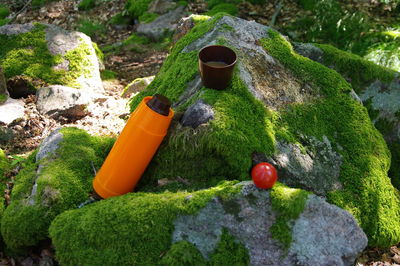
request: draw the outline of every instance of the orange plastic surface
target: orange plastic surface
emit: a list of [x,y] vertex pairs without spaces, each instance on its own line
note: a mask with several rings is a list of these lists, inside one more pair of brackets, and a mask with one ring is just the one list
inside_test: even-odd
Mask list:
[[133,190],[158,148],[166,134],[174,114],[171,108],[168,116],[161,115],[149,108],[146,104],[152,97],[150,96],[144,98],[132,114],[116,142],[107,157],[100,170],[97,174],[93,182],[93,187],[97,194],[103,198],[107,198],[125,194]]

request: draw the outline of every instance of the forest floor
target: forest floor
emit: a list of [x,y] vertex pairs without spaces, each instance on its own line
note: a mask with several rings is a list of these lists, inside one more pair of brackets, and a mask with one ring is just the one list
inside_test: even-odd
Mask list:
[[[105,53],[104,64],[106,69],[116,73],[115,79],[103,81],[106,95],[110,99],[105,106],[102,102],[98,102],[91,106],[89,115],[77,121],[61,121],[52,119],[42,115],[36,110],[34,94],[23,99],[30,119],[25,125],[13,124],[9,125],[17,134],[15,139],[6,145],[5,150],[10,154],[25,156],[38,147],[41,141],[55,129],[62,126],[73,126],[82,128],[94,135],[118,135],[125,124],[125,119],[129,116],[128,99],[121,97],[122,91],[127,84],[137,78],[156,75],[167,56],[170,46],[166,44],[150,44],[141,46],[140,50],[127,48],[116,49]],[[27,9],[16,17],[14,23],[42,22],[57,25],[68,30],[78,30],[87,21],[95,22],[99,26],[91,35],[92,40],[102,48],[125,41],[135,30],[137,25],[118,26],[108,23],[112,16],[122,11],[126,0],[112,0],[101,4],[88,11],[82,11],[77,9],[77,1],[56,1],[48,4],[39,9]],[[36,247],[29,250],[28,255],[11,257],[0,254],[0,265],[21,265],[25,266],[38,265],[57,265],[51,243],[45,241]],[[400,249],[395,246],[387,249],[368,248],[362,253],[355,265],[400,265]],[[254,5],[248,2],[242,2],[239,6],[239,17],[249,20],[254,20],[262,24],[271,25],[271,17],[278,12],[274,1],[268,1],[262,5]],[[302,10],[295,1],[284,0],[282,8],[272,26],[280,30],[295,22],[298,17],[309,15],[309,11]],[[378,1],[358,1],[352,0],[345,3],[348,9],[361,10],[376,20],[378,24],[381,18],[384,22],[388,11],[380,8]],[[202,0],[196,0],[189,3],[189,11],[195,13],[202,13],[207,11],[207,4]],[[11,189],[13,176],[10,176],[11,180],[9,185]],[[11,175],[18,173],[17,168]],[[5,196],[9,197],[9,190]],[[12,0],[3,0],[7,3]]]

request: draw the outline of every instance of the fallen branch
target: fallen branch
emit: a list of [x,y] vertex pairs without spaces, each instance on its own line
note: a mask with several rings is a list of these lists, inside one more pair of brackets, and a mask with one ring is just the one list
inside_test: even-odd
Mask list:
[[13,22],[17,16],[25,11],[31,3],[32,1],[33,0],[28,0],[22,8],[11,17],[9,23]]
[[283,5],[282,1],[279,1],[279,2],[273,15],[271,19],[271,22],[269,24],[270,27],[273,27],[275,25],[277,18],[279,15],[283,7]]

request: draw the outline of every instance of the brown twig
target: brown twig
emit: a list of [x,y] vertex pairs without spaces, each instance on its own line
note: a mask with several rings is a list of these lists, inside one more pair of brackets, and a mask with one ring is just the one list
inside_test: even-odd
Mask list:
[[275,25],[277,18],[279,15],[283,7],[283,5],[282,0],[278,2],[278,4],[274,13],[271,19],[271,22],[269,24],[270,27],[273,27]]
[[14,21],[17,16],[25,11],[31,3],[32,1],[33,0],[28,0],[22,8],[11,17],[9,23],[10,21],[10,23]]

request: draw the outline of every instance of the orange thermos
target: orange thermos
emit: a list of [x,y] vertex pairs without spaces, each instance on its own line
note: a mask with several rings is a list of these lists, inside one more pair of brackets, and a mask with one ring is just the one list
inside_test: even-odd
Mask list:
[[124,194],[132,191],[154,155],[166,134],[174,114],[173,110],[170,108],[171,103],[167,97],[158,94],[153,96],[145,97],[132,114],[117,140],[111,150],[93,182],[93,186],[96,193],[103,198],[107,198]]

